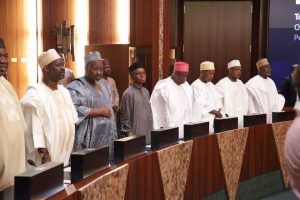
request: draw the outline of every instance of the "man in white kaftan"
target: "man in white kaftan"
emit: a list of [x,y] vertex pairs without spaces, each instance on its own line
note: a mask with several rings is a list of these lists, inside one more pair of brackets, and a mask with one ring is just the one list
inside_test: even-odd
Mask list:
[[38,61],[43,73],[43,77],[42,82],[28,88],[21,102],[25,119],[28,129],[26,136],[27,157],[32,160],[38,165],[51,161],[52,162],[62,162],[67,165],[74,143],[75,127],[75,123],[77,120],[77,113],[71,99],[71,97],[67,89],[61,85],[57,85],[58,81],[64,78],[65,73],[64,69],[64,61],[53,48],[40,55]]
[[229,117],[238,117],[238,127],[241,128],[243,127],[243,116],[248,114],[248,94],[245,86],[241,80],[239,80],[239,79],[241,75],[241,65],[239,60],[232,60],[232,61],[228,63],[227,68],[228,66],[228,76],[220,80],[216,85],[216,87],[220,94],[221,95],[223,108],[222,111]]
[[196,123],[199,122],[209,122],[209,130],[210,134],[214,132],[214,128],[213,127],[215,118],[222,118],[221,110],[222,108],[221,98],[214,84],[211,82],[213,78],[215,71],[214,62],[206,61],[200,64],[200,77],[192,83],[193,99],[194,104],[193,107],[192,118],[192,122]]
[[8,54],[3,41],[0,37],[0,92],[1,96],[0,101],[0,191],[14,184],[14,176],[25,171],[25,145],[24,134],[26,129],[26,125],[24,120],[22,111],[21,106],[16,93],[12,86],[6,79],[7,75],[8,61]]
[[153,125],[154,129],[164,128],[171,127],[179,127],[179,137],[183,139],[183,124],[191,122],[191,118],[190,117],[192,109],[192,93],[191,86],[185,81],[188,75],[189,69],[189,65],[184,62],[176,62],[174,65],[174,69],[172,75],[165,79],[161,80],[156,84],[151,96],[150,101],[152,111],[153,115]]
[[255,76],[248,81],[245,85],[247,89],[249,100],[249,109],[248,114],[267,114],[267,123],[272,123],[272,112],[278,112],[282,110],[284,106],[285,100],[282,95],[278,94],[276,86],[273,80],[269,78],[271,75],[271,68],[266,58],[260,60],[256,63],[258,71],[258,75]]

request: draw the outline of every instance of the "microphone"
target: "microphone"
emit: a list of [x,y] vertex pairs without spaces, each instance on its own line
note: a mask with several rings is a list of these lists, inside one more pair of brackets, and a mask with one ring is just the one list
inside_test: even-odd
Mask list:
[[29,165],[36,167],[38,166],[36,164],[33,160],[29,159],[27,160],[27,161]]

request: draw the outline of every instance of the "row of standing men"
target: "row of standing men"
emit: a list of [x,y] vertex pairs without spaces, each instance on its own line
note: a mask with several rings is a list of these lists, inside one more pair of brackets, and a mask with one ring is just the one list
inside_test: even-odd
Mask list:
[[271,75],[271,67],[266,58],[260,60],[256,63],[258,74],[252,78],[245,84],[239,79],[242,71],[242,67],[239,60],[233,60],[228,63],[228,76],[222,79],[215,85],[211,82],[215,72],[214,62],[206,61],[200,64],[200,77],[190,85],[185,81],[188,75],[189,67],[188,63],[180,62],[175,63],[173,74],[169,77],[158,82],[155,87],[151,96],[150,101],[153,114],[154,128],[179,126],[180,137],[183,137],[183,124],[191,122],[195,123],[203,121],[209,121],[210,125],[210,133],[213,133],[213,124],[214,118],[233,117],[238,117],[238,124],[240,128],[243,126],[243,116],[249,114],[267,114],[267,122],[271,123],[272,112],[276,112],[281,111],[284,105],[285,101],[284,97],[278,93],[274,81],[269,78]]
[[[47,162],[63,162],[66,166],[69,160],[70,152],[106,144],[110,146],[110,155],[113,155],[113,142],[117,137],[117,133],[114,113],[110,91],[102,77],[103,71],[103,62],[99,52],[93,52],[85,55],[85,76],[76,79],[65,87],[57,84],[65,75],[65,62],[53,48],[43,53],[37,58],[43,74],[41,83],[28,87],[23,98],[19,101],[12,86],[6,79],[8,64],[8,55],[3,41],[0,45],[0,89],[3,96],[0,102],[0,121],[2,132],[0,136],[0,190],[12,184],[14,175],[25,170],[25,161],[31,159],[38,165]],[[239,61],[233,61],[228,64],[229,71],[228,76],[220,81],[220,91],[211,82],[215,70],[212,62],[204,62],[200,64],[200,77],[190,86],[186,81],[190,66],[184,62],[176,62],[171,76],[158,82],[153,91],[151,98],[147,89],[142,86],[146,80],[146,74],[142,64],[136,63],[130,66],[129,71],[132,83],[123,95],[117,118],[120,130],[124,135],[134,134],[145,135],[149,144],[151,130],[163,127],[180,127],[180,137],[182,137],[182,124],[191,122],[210,121],[216,117],[237,116],[247,113],[268,113],[281,110],[284,103],[282,96],[278,95],[274,82],[269,78],[270,72],[270,66],[265,58],[257,63],[259,75],[249,80],[245,88],[239,79],[241,68]]]

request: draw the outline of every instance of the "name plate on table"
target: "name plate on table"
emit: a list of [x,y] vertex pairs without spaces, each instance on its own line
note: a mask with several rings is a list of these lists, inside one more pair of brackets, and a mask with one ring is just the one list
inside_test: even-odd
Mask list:
[[255,114],[253,115],[244,115],[243,119],[244,127],[248,127],[256,125],[265,124],[266,124],[266,116],[267,118],[266,114]]
[[109,163],[109,147],[107,146],[103,146],[98,148],[84,149],[80,151],[72,153],[71,156],[71,182],[73,183],[90,175],[97,171],[106,167],[108,167]]
[[128,159],[129,158],[134,156],[145,152],[146,138],[145,136],[139,136],[133,135],[135,136],[131,136],[119,139],[114,141],[114,161],[117,162]]
[[238,118],[236,117],[233,117],[229,118],[218,118],[214,119],[214,133],[222,132],[224,131],[236,129],[238,128]]
[[295,116],[295,112],[293,111],[284,111],[280,112],[272,112],[272,121],[273,123],[277,122],[286,121],[294,120]]
[[14,199],[18,200],[19,199],[25,200],[30,199],[39,199],[51,196],[64,188],[63,180],[64,176],[63,171],[63,163],[57,163],[49,162],[44,164],[37,167],[32,168],[16,176],[15,177],[14,195]]
[[177,127],[175,128],[164,128],[151,131],[151,150],[155,150],[178,143],[179,133],[179,128]]
[[190,140],[196,137],[208,135],[209,133],[209,122],[204,122],[200,123],[196,123],[184,124],[184,139],[185,141]]

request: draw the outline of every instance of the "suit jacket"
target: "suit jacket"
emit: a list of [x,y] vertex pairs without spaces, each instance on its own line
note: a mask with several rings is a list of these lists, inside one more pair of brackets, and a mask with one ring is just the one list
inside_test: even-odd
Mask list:
[[292,84],[292,76],[290,75],[285,77],[284,77],[281,83],[281,92],[280,92],[285,98],[285,106],[294,106],[296,99],[296,93],[294,88]]

